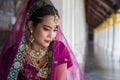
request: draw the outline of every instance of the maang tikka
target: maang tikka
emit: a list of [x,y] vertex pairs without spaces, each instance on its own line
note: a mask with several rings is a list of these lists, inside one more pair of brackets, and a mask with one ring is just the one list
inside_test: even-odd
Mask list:
[[29,41],[32,43],[34,41],[33,32],[34,31],[30,30],[30,36]]

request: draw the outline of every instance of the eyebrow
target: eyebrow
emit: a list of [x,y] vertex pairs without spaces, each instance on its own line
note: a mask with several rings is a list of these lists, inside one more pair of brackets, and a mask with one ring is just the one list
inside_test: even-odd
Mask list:
[[[43,25],[50,28],[52,28],[52,27],[48,25]],[[55,26],[55,28],[58,28],[58,26]]]

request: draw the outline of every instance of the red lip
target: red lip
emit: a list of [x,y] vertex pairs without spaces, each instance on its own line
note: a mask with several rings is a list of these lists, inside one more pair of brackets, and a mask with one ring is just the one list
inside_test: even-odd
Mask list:
[[49,40],[45,40],[46,43],[50,43],[52,41]]

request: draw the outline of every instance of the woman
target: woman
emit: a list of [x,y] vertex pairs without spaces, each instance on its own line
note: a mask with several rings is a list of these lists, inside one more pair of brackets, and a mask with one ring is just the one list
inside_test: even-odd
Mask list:
[[[59,21],[59,17],[58,12],[51,2],[50,0],[33,0],[29,1],[25,8],[21,13],[21,14],[18,18],[18,19],[11,32],[5,47],[4,46],[3,51],[0,57],[0,79],[5,80],[67,80],[83,80],[83,77],[78,64],[69,47],[61,31],[60,32]],[[15,34],[16,32],[16,35],[13,40],[12,38],[12,44],[10,40],[12,34]],[[26,24],[25,34],[23,34],[24,28],[25,22]],[[27,15],[29,16],[27,17],[26,18],[26,13],[29,12]],[[24,19],[24,18],[28,20],[27,21],[25,20]],[[15,28],[18,27],[20,28]],[[31,6],[32,4],[32,8]]]

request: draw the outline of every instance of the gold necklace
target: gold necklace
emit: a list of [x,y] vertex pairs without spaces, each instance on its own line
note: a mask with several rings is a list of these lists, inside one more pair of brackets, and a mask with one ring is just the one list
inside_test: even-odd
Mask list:
[[46,53],[47,49],[45,48],[41,49],[38,51],[32,50],[26,43],[25,48],[25,50],[28,54],[29,52],[29,55],[35,58],[39,58],[43,57]]
[[[48,56],[46,55],[45,55],[47,51],[48,50],[39,50],[39,52],[31,49],[31,47],[30,49],[26,43],[25,50],[26,51],[28,58],[28,62],[29,60],[36,69],[38,71],[37,76],[43,78],[47,79],[45,78],[47,78],[48,68],[43,67],[45,66],[41,67],[39,66],[41,62],[38,62],[38,59],[42,58],[43,56]],[[45,63],[47,63],[47,60],[46,61],[44,60]],[[46,57],[44,58],[48,59]],[[37,62],[36,60],[37,58]],[[42,52],[43,52],[43,53],[42,54]],[[39,54],[38,55],[38,53],[39,53]]]

